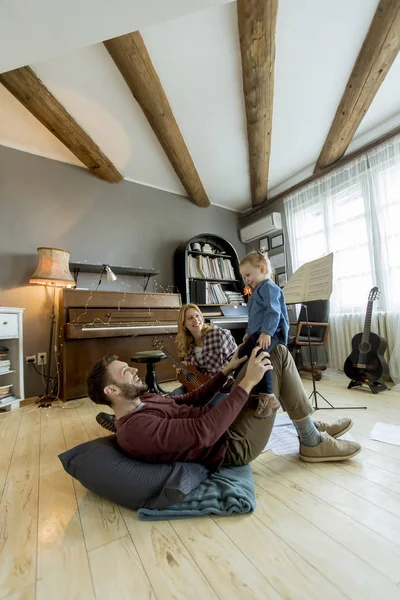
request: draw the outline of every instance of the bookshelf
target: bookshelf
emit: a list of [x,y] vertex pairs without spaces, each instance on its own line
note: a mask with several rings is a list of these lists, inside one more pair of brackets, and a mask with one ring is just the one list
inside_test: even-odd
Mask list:
[[[183,304],[192,302],[203,307],[240,303],[237,294],[242,294],[244,285],[239,270],[239,260],[235,249],[227,240],[212,234],[200,234],[179,245],[175,252],[174,262],[175,284],[181,294]],[[214,249],[213,253],[193,249],[193,244],[199,244],[202,249],[204,244],[208,244]],[[228,297],[224,294],[228,292]]]
[[0,359],[0,390],[9,387],[8,395],[1,397],[5,392],[0,393],[0,410],[12,410],[17,409],[20,405],[20,401],[24,399],[23,344],[23,308],[18,308],[0,307],[0,346],[6,347],[8,351],[5,356]]

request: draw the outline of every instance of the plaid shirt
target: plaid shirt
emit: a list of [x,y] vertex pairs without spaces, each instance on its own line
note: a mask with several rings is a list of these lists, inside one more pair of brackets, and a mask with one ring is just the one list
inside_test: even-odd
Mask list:
[[188,355],[184,359],[185,361],[196,366],[200,370],[212,375],[215,374],[225,367],[237,347],[236,343],[230,331],[217,327],[215,327],[206,334],[203,339],[202,354],[197,358],[194,351],[195,345],[191,345]]

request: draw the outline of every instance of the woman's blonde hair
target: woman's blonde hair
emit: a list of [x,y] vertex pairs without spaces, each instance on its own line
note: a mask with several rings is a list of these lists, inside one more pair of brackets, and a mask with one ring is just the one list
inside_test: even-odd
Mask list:
[[255,267],[259,267],[262,265],[264,265],[266,269],[266,274],[269,278],[273,275],[273,271],[267,251],[253,251],[246,255],[240,262],[240,266],[249,263]]
[[[190,347],[193,343],[194,339],[190,331],[186,328],[184,324],[187,310],[192,308],[202,314],[199,308],[196,304],[190,303],[182,306],[179,313],[178,318],[178,331],[176,339],[177,344],[179,353],[182,358],[188,355]],[[204,323],[202,329],[202,334],[207,333],[213,329],[213,326]]]

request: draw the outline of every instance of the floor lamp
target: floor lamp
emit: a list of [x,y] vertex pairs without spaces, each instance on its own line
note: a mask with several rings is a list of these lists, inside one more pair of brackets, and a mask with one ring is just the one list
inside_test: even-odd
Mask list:
[[56,288],[75,287],[75,282],[69,270],[69,259],[70,253],[65,250],[55,248],[37,247],[38,257],[38,266],[28,282],[34,284],[44,285],[52,288],[52,309],[50,317],[51,322],[47,369],[45,394],[39,399],[42,406],[54,400],[54,396],[50,395],[51,365],[52,363],[54,331],[56,322]]

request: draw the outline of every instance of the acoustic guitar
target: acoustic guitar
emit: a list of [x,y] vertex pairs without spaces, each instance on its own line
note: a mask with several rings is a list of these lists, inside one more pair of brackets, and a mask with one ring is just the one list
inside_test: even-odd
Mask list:
[[383,389],[387,389],[386,385],[382,383],[382,379],[387,378],[389,374],[389,369],[384,357],[387,346],[387,342],[382,337],[375,333],[371,332],[371,326],[373,303],[378,298],[379,290],[377,287],[373,287],[369,294],[363,332],[355,335],[352,340],[352,352],[346,360],[344,366],[344,373],[352,380],[347,388],[349,388],[366,383],[375,394]]
[[174,357],[165,347],[163,341],[154,338],[152,343],[154,348],[158,350],[162,350],[178,370],[177,379],[181,384],[185,386],[188,392],[191,392],[198,388],[211,379],[212,375],[202,373],[193,365],[185,365]]

